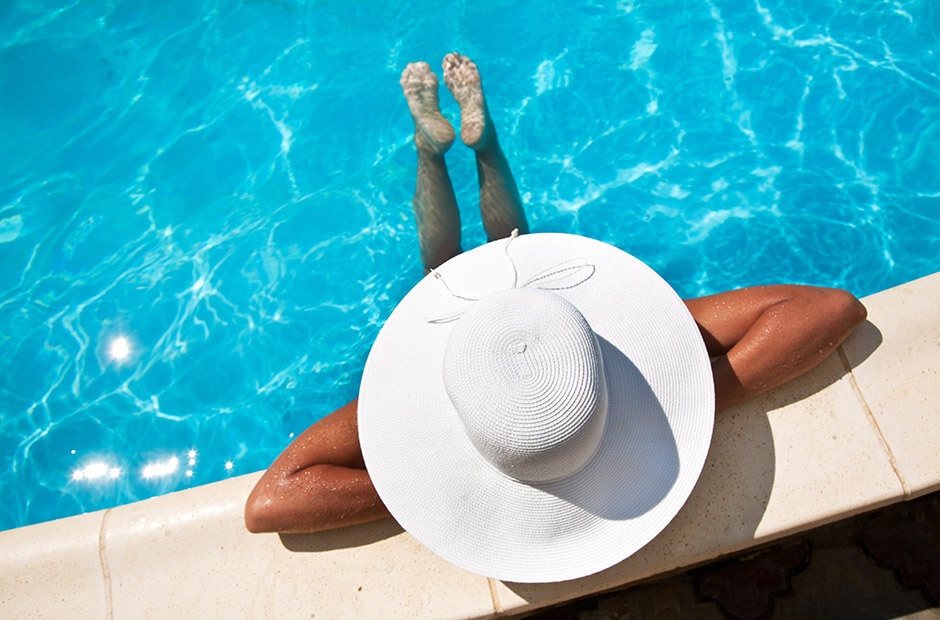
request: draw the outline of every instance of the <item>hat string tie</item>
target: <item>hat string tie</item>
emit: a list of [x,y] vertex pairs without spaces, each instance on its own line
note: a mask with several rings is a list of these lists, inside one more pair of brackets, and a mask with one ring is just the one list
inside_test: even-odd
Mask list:
[[453,292],[447,284],[441,273],[435,269],[431,268],[429,273],[444,286],[445,290],[454,298],[471,302],[479,301],[479,298],[473,298],[460,295]]
[[[520,288],[532,288],[551,291],[571,289],[591,278],[596,270],[596,266],[590,263],[584,258],[577,258],[564,261],[538,273],[525,282],[520,287],[518,283],[519,276],[517,267],[509,252],[509,246],[519,235],[518,227],[511,232],[504,245],[504,252],[513,272],[513,280],[511,289]],[[441,283],[448,294],[457,299],[473,303],[481,299],[464,296],[453,292],[440,272],[433,268],[428,272]],[[456,312],[426,321],[432,324],[441,324],[454,322],[460,318],[467,308]]]
[[513,229],[504,246],[504,252],[513,270],[513,283],[511,288],[516,288],[518,281],[518,271],[514,262],[509,254],[509,245],[518,237],[519,233],[518,228]]

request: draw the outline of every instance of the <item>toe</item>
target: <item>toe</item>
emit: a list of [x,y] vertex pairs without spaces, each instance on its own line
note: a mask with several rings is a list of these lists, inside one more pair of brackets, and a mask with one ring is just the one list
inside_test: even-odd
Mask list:
[[446,70],[452,70],[458,67],[461,61],[461,55],[456,52],[451,52],[445,56],[442,63],[442,67]]

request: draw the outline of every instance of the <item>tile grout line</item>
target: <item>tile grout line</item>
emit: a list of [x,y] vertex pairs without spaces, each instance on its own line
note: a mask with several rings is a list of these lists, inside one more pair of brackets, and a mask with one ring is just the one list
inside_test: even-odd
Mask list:
[[498,615],[502,614],[504,610],[501,604],[496,585],[493,579],[487,577],[487,581],[495,614]]
[[112,592],[110,570],[107,555],[106,543],[107,525],[112,509],[110,508],[105,511],[99,530],[98,547],[99,561],[103,577],[105,593],[105,618],[109,620],[113,619],[113,609]]
[[853,391],[861,404],[863,409],[870,424],[873,428],[884,453],[886,454],[890,465],[901,486],[903,492],[906,498],[909,498],[911,494],[910,488],[902,476],[895,456],[883,434],[878,423],[857,382],[846,354],[841,344],[837,350],[840,359],[847,374],[848,381]]

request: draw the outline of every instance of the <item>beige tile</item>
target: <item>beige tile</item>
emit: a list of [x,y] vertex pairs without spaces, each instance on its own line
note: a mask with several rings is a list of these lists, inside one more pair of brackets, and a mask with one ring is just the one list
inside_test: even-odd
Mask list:
[[903,492],[885,453],[838,357],[834,355],[805,377],[718,416],[710,450],[703,473],[691,497],[672,523],[652,542],[626,561],[600,574],[561,584],[496,584],[500,603],[505,610],[516,612],[601,591],[699,563],[903,498]]
[[869,311],[869,323],[865,324],[843,346],[857,384],[894,456],[897,468],[911,495],[916,496],[940,489],[940,273],[867,297],[863,301]]
[[113,605],[115,618],[164,617],[295,618],[406,617],[464,618],[492,616],[492,600],[486,580],[453,567],[420,546],[391,520],[314,535],[252,535],[245,530],[242,521],[243,502],[258,475],[249,475],[212,485],[117,508],[111,515],[106,540],[113,585]]
[[99,558],[98,537],[104,512],[100,511],[60,520],[0,532],[0,616],[7,618],[102,618],[107,616],[106,582]]
[[[823,393],[806,400],[808,407],[790,411],[785,408],[773,410],[769,414],[776,457],[776,473],[772,493],[763,517],[755,533],[755,540],[766,540],[803,530],[903,499],[903,489],[881,440],[853,386],[851,376],[844,375]],[[834,373],[844,373],[844,366],[836,354],[824,363]]]

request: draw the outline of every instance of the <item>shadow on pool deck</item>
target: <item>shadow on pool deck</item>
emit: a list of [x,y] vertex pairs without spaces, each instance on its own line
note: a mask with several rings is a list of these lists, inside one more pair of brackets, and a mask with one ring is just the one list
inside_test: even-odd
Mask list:
[[403,531],[400,525],[392,519],[383,519],[373,522],[350,526],[324,532],[296,534],[278,534],[284,547],[294,552],[320,552],[344,548],[363,547],[399,534]]
[[749,552],[664,579],[648,582],[622,591],[591,597],[527,616],[534,620],[580,620],[668,618],[772,620],[850,618],[881,620],[897,618],[940,618],[940,492],[870,512],[780,541],[762,551]]

